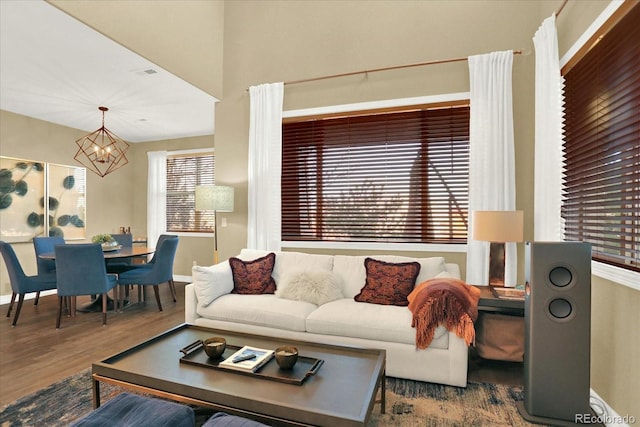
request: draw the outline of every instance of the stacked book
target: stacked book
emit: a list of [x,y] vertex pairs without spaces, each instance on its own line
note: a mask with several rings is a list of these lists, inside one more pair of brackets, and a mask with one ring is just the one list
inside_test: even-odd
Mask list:
[[250,346],[244,346],[226,359],[217,365],[220,367],[247,372],[256,372],[261,367],[274,357],[274,351],[272,350],[263,349]]

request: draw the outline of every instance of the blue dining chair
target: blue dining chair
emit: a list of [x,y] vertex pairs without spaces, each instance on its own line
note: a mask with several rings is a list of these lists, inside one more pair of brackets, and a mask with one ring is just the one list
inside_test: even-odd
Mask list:
[[[48,253],[53,253],[56,245],[66,244],[64,238],[60,236],[55,236],[51,237],[34,237],[33,242],[36,258],[38,275],[51,274],[55,275],[55,260],[39,258],[41,254]],[[40,292],[37,291],[34,304],[37,305],[39,300]]]
[[156,255],[157,251],[165,240],[168,238],[178,237],[175,235],[161,234],[158,238],[157,242],[155,247],[156,251],[152,257],[152,259],[146,264],[154,264],[156,261]]
[[178,300],[175,290],[175,285],[173,279],[173,266],[179,238],[176,236],[165,238],[156,250],[154,258],[156,260],[151,264],[143,264],[123,273],[118,276],[119,285],[153,285],[155,296],[159,311],[162,311],[158,285],[165,283],[169,284],[172,294],[174,303]]
[[[106,261],[106,265],[107,273],[114,274],[119,274],[128,270],[132,268],[133,264],[132,258],[126,258],[128,259],[108,260]],[[131,248],[133,245],[133,234],[110,234],[116,241],[120,246],[125,247]]]
[[[16,326],[24,300],[25,294],[35,292],[39,294],[40,291],[56,289],[56,275],[51,273],[47,274],[39,274],[35,276],[27,276],[24,271],[17,257],[13,248],[6,242],[0,240],[0,249],[7,269],[12,290],[12,296],[6,317],[10,317],[16,297],[19,296],[18,302],[12,324],[12,326]],[[34,304],[37,305],[37,299]]]
[[103,325],[107,324],[107,292],[113,289],[114,297],[114,311],[117,311],[118,291],[118,281],[116,275],[107,275],[103,252],[100,244],[80,244],[60,245],[55,247],[57,286],[59,299],[56,329],[60,328],[63,303],[64,298],[71,299],[71,315],[75,315],[75,298],[80,295],[102,295],[102,303]]

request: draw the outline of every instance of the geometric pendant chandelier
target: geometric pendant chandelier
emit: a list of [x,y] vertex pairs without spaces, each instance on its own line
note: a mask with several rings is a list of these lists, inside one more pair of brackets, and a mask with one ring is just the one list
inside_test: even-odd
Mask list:
[[100,176],[103,177],[128,163],[125,154],[130,145],[125,141],[115,135],[104,126],[104,114],[109,108],[101,106],[97,108],[102,112],[102,127],[95,131],[80,138],[75,143],[80,147],[73,158]]

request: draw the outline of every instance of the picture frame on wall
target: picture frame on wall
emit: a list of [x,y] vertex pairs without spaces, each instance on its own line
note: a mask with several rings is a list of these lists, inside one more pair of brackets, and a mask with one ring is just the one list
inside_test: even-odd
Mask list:
[[66,240],[74,240],[85,239],[86,235],[86,168],[47,163],[47,174],[48,218],[48,231],[46,235],[62,237]]
[[84,239],[86,235],[86,168],[69,166],[16,158],[0,156],[0,239],[7,242],[27,242],[38,236],[61,236],[68,240]]
[[44,224],[45,210],[41,203],[45,194],[45,166],[43,162],[7,157],[0,157],[0,239],[7,242],[26,242],[39,235],[43,235],[45,228]]

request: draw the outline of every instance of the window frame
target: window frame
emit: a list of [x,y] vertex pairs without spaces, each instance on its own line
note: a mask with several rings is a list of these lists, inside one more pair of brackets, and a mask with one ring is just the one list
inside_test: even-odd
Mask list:
[[[201,149],[178,150],[174,151],[167,151],[167,161],[172,157],[180,156],[185,157],[203,155],[209,154],[213,156],[214,165],[213,182],[215,184],[215,150],[211,148],[205,148]],[[213,237],[215,234],[215,225],[214,227],[214,231],[209,232],[203,231],[185,232],[187,231],[171,231],[167,229],[165,231],[168,233],[184,237]],[[167,199],[165,195],[164,201],[165,205],[165,209],[167,209]],[[168,173],[165,179],[168,183]]]
[[[283,111],[283,121],[290,119],[308,116],[319,116],[338,115],[342,113],[350,113],[358,111],[375,110],[387,110],[425,104],[454,103],[469,100],[470,92],[460,92],[447,94],[406,98],[329,106],[314,108]],[[342,242],[336,241],[326,242],[292,241],[282,240],[281,244],[282,248],[303,249],[360,250],[409,251],[466,253],[468,244],[460,243],[453,244],[439,243],[404,243],[382,242]]]
[[[582,58],[597,41],[598,37],[614,25],[628,10],[630,2],[611,2],[567,51],[560,60],[560,67],[562,71],[562,76],[571,67]],[[640,290],[640,273],[614,265],[598,261],[592,260],[591,266],[592,274],[602,278],[631,288],[636,290]],[[562,217],[557,219],[561,221]]]

